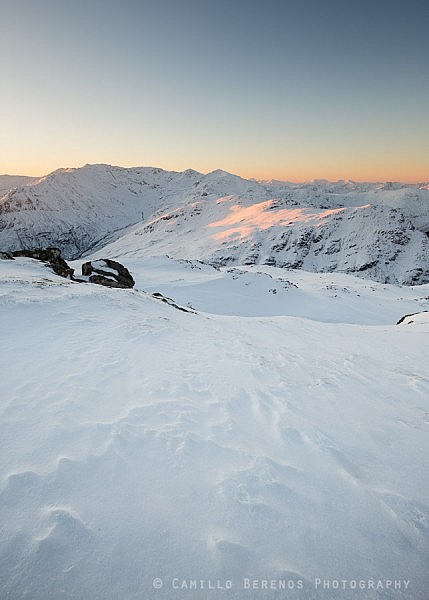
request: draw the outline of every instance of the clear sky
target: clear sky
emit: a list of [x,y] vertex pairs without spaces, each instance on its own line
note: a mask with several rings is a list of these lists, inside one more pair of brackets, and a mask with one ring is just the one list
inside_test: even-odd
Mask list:
[[73,0],[0,0],[0,173],[42,175],[57,168],[104,162],[124,166],[151,165],[179,171],[190,167],[205,172],[220,168],[248,177],[300,180],[319,178],[335,179],[420,181],[429,179],[429,2],[421,0]]

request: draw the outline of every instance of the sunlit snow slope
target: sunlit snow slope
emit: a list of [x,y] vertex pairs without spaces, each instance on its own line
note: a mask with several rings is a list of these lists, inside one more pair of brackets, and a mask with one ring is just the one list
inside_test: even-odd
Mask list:
[[[428,310],[429,286],[401,287],[373,283],[342,274],[315,274],[258,266],[218,269],[192,261],[122,256],[137,282],[135,290],[118,290],[61,279],[33,259],[1,260],[0,304],[2,360],[0,438],[1,489],[0,599],[65,600],[299,599],[426,600],[429,583],[427,574],[429,501],[427,420],[429,391],[427,352],[429,321],[425,315],[395,326],[401,315]],[[186,314],[150,296],[155,290],[197,310]],[[347,581],[346,589],[332,590],[316,585],[318,580]],[[355,580],[364,582],[365,589],[350,589]],[[258,582],[256,590],[248,590],[247,580]],[[394,592],[388,581],[402,582]],[[272,579],[273,589],[260,588]]]

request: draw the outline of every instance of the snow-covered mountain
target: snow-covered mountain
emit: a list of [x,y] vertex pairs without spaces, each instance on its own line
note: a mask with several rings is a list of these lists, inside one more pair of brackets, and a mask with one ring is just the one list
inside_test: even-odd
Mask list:
[[0,199],[0,243],[2,249],[16,249],[54,245],[60,247],[67,258],[78,256],[108,235],[129,225],[143,220],[152,214],[161,205],[167,207],[177,202],[183,191],[188,189],[194,177],[194,172],[172,173],[150,168],[127,169],[105,165],[88,165],[79,169],[60,169],[38,180],[31,185],[14,189]]
[[123,168],[104,165],[88,165],[79,169],[61,169],[31,184],[8,192],[0,201],[0,250],[12,250],[27,247],[54,245],[60,247],[69,259],[103,247],[103,256],[142,256],[164,254],[181,259],[199,259],[214,265],[261,264],[319,272],[340,271],[356,274],[382,282],[415,284],[429,282],[429,190],[424,186],[316,181],[304,184],[247,180],[220,170],[205,175],[191,170],[179,173],[153,168]]
[[13,190],[18,187],[26,186],[38,180],[40,178],[25,176],[3,175],[0,175],[0,198],[8,192]]

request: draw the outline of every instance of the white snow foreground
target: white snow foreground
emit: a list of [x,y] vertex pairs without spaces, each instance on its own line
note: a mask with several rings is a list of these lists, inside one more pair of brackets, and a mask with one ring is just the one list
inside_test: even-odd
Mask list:
[[[0,334],[3,351],[0,391],[1,488],[0,589],[1,600],[80,600],[285,599],[320,600],[352,598],[425,600],[427,596],[428,513],[427,430],[429,387],[427,368],[428,319],[422,318],[406,325],[393,325],[404,314],[428,310],[429,286],[407,288],[374,284],[345,275],[317,275],[273,269],[216,270],[204,265],[158,258],[128,264],[136,280],[136,290],[119,290],[61,279],[33,259],[1,260]],[[164,292],[182,304],[211,312],[184,313],[155,299],[142,290]]]

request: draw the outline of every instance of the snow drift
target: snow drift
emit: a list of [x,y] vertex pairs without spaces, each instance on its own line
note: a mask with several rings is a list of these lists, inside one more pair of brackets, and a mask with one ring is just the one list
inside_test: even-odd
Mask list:
[[[427,424],[429,385],[424,345],[428,330],[427,320],[404,326],[393,325],[401,315],[428,309],[428,286],[402,288],[367,282],[342,274],[317,275],[267,267],[221,268],[160,258],[128,262],[136,281],[136,290],[110,289],[60,278],[35,260],[0,261],[0,332],[2,347],[8,349],[2,358],[0,440],[1,487],[0,590],[1,599],[64,600],[201,599],[243,600],[247,598],[317,600],[337,598],[425,600],[427,592],[428,517]],[[155,289],[199,310],[211,302],[211,312],[185,313],[150,296]]]

